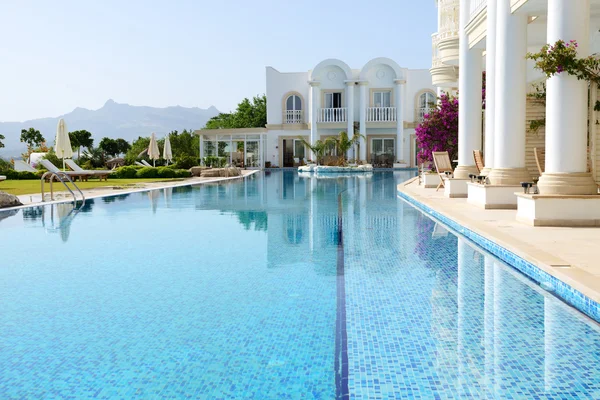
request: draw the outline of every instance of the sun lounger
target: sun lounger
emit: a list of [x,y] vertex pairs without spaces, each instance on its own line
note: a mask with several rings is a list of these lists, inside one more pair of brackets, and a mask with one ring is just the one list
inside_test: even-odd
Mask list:
[[446,172],[453,172],[453,170],[448,151],[443,152],[432,152],[433,159],[437,174],[440,176],[440,183],[435,190],[438,191],[440,187],[445,187],[445,183],[444,179],[446,176]]
[[477,168],[480,175],[482,175],[482,171],[484,170],[484,163],[483,156],[481,150],[474,150],[473,153],[475,164]]
[[14,160],[14,167],[15,171],[38,172],[37,171],[37,170],[30,165],[24,161],[20,160]]
[[145,165],[137,161],[135,161],[135,164],[139,166],[145,167]]
[[49,161],[43,158],[40,162],[44,168],[45,168],[49,171],[60,175],[60,174],[65,175],[69,177],[74,181],[78,179],[81,181],[87,181],[88,178],[94,175],[86,171],[82,172],[70,171],[62,171]]
[[6,176],[0,176],[0,181],[3,181],[7,179]]
[[141,161],[141,162],[143,166],[148,167],[154,167],[146,161],[144,160]]
[[107,170],[84,170],[71,159],[66,159],[65,163],[71,170],[75,172],[88,173],[99,178],[100,182],[104,179],[106,182],[109,174],[110,175],[113,171]]

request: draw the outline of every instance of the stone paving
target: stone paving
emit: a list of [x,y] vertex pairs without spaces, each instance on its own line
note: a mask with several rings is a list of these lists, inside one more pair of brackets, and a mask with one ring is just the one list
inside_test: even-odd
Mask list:
[[458,223],[484,236],[580,291],[595,301],[600,303],[600,228],[536,227],[529,226],[516,221],[516,210],[485,210],[469,204],[465,198],[444,198],[443,190],[427,189],[418,185],[418,179],[416,178],[398,186],[398,190],[435,210]]

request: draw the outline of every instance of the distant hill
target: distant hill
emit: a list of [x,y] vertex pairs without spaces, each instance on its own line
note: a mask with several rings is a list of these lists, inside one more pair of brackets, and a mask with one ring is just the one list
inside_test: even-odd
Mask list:
[[19,122],[0,122],[0,133],[7,137],[4,141],[5,148],[0,149],[0,156],[4,158],[17,157],[26,150],[26,146],[19,141],[21,129],[26,129],[33,127],[39,130],[47,140],[49,145],[53,145],[57,124],[60,117],[64,118],[70,131],[85,129],[92,132],[96,145],[102,137],[119,138],[131,141],[139,136],[149,136],[153,131],[159,137],[173,130],[194,129],[201,129],[210,118],[219,114],[218,110],[213,106],[207,109],[195,108],[187,108],[178,106],[163,108],[158,108],[117,103],[109,99],[99,110],[90,110],[82,108],[77,108],[71,112],[54,118],[45,118]]

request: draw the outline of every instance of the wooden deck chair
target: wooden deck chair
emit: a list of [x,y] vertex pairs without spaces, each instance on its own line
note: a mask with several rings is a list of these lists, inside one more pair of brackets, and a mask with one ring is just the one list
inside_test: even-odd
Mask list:
[[453,172],[453,170],[448,151],[443,152],[432,152],[432,154],[436,171],[440,178],[440,183],[435,190],[438,191],[440,187],[445,187],[445,183],[443,178],[444,178],[447,172]]
[[540,176],[544,173],[545,167],[545,150],[534,148],[533,150],[538,171]]
[[478,170],[478,174],[479,172],[480,176],[484,168],[484,163],[483,156],[481,150],[473,150],[473,155],[475,164]]

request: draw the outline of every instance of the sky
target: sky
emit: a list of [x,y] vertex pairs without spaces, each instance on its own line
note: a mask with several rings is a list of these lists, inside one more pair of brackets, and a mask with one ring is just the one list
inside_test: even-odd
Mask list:
[[169,1],[109,0],[96,1],[66,0],[0,0],[0,121],[19,121],[65,114],[77,107],[98,109],[109,99],[122,103],[158,107],[179,106],[207,108],[212,105],[225,112],[232,110],[243,98],[265,93],[265,66],[271,66],[282,72],[308,71],[325,58],[340,58],[352,68],[360,68],[373,57],[389,57],[405,68],[429,68],[431,64],[431,35],[437,29],[437,13],[434,0],[323,1],[319,0],[278,1],[272,0],[173,0]]

